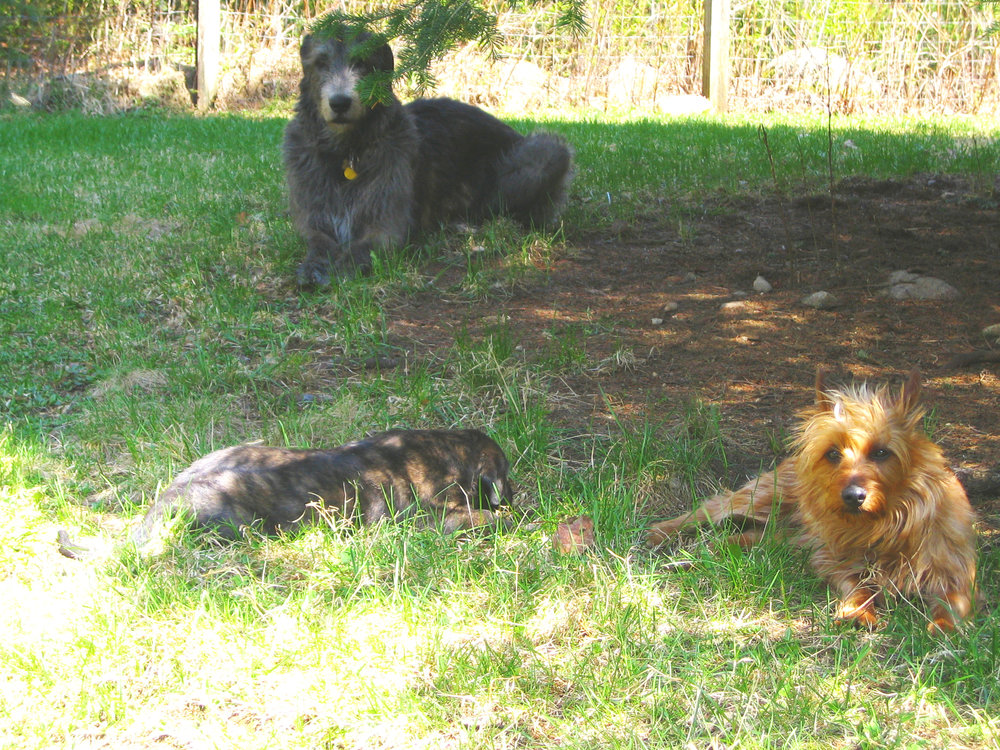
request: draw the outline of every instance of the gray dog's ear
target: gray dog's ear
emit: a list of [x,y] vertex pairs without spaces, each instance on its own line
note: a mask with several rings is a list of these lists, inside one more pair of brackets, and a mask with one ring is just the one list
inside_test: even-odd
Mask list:
[[394,71],[394,59],[392,51],[388,44],[384,44],[375,50],[370,57],[370,62],[375,69],[388,72]]
[[313,42],[312,35],[308,33],[302,40],[300,48],[300,56],[304,61],[311,51]]

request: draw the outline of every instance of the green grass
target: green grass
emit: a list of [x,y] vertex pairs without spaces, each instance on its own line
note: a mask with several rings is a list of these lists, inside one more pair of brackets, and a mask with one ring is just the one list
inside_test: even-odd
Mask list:
[[[901,603],[875,635],[840,629],[831,623],[827,589],[807,572],[799,553],[773,541],[747,553],[694,544],[686,553],[692,569],[671,572],[638,545],[654,495],[700,491],[725,458],[717,413],[706,404],[663,405],[644,422],[566,426],[549,417],[558,407],[555,380],[597,366],[587,348],[592,324],[551,324],[550,347],[528,362],[502,313],[506,295],[584,233],[609,230],[636,217],[682,223],[704,196],[823,191],[828,183],[826,121],[772,117],[764,123],[777,173],[776,186],[756,122],[737,118],[600,122],[571,119],[544,123],[574,142],[579,169],[563,235],[522,237],[501,222],[439,247],[462,272],[449,296],[496,300],[497,317],[476,334],[456,329],[450,344],[382,373],[328,365],[398,355],[388,334],[384,303],[437,287],[425,260],[394,257],[331,292],[302,294],[290,282],[302,250],[285,214],[279,149],[283,119],[161,117],[153,113],[95,119],[71,114],[0,116],[0,561],[0,743],[5,747],[329,747],[826,748],[997,747],[999,730],[997,620],[985,614],[962,632],[935,642],[924,634],[922,609]],[[55,550],[57,527],[111,546],[159,487],[196,456],[246,439],[300,446],[332,445],[389,426],[481,426],[505,445],[524,504],[538,506],[538,525],[460,542],[405,525],[356,530],[337,525],[223,546],[183,533],[161,555],[142,562],[116,548],[94,563],[65,560]],[[997,130],[981,122],[833,122],[835,174],[889,177],[955,171],[984,181],[1000,164]],[[549,538],[558,519],[583,512],[596,520],[598,550],[583,556],[553,556]],[[996,593],[997,554],[988,549],[979,573],[988,598]]]

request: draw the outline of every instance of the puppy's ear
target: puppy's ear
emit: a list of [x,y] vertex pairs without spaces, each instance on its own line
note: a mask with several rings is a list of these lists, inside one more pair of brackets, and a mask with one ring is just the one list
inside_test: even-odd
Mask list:
[[898,400],[898,405],[903,412],[908,412],[912,411],[918,406],[921,390],[921,383],[919,370],[915,367],[909,374],[907,379],[902,388]]
[[830,396],[826,389],[826,379],[828,372],[822,365],[817,368],[815,383],[815,402],[816,406],[824,410],[829,410],[833,408],[835,402]]
[[494,508],[500,507],[503,503],[503,497],[505,493],[503,481],[494,477],[487,475],[483,475],[479,477],[478,488],[478,499],[479,507]]
[[304,62],[311,52],[313,44],[313,39],[311,34],[307,34],[302,40],[300,48],[300,57]]
[[514,492],[514,487],[509,478],[500,481],[500,504],[509,506],[513,504]]

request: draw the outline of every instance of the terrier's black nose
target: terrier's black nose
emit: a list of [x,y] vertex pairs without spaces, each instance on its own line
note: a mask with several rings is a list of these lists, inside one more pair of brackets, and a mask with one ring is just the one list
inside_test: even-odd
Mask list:
[[856,484],[852,484],[845,488],[841,494],[843,502],[848,509],[853,510],[860,509],[867,497],[867,493],[864,488]]
[[328,102],[332,112],[338,115],[343,115],[350,109],[353,100],[351,96],[344,94],[337,94],[329,98]]

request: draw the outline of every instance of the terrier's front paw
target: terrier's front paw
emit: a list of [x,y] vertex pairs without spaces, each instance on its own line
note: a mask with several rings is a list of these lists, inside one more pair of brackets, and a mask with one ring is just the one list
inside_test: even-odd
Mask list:
[[836,611],[835,619],[839,622],[852,624],[856,627],[872,630],[877,626],[879,619],[874,606],[874,595],[867,595],[860,593],[842,601]]
[[655,548],[659,547],[669,541],[675,540],[680,534],[681,527],[686,518],[680,519],[672,519],[655,523],[648,528],[646,535],[646,543],[648,547]]

